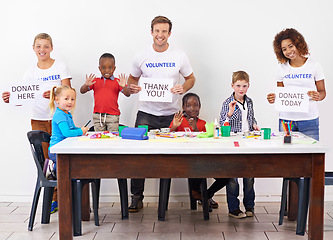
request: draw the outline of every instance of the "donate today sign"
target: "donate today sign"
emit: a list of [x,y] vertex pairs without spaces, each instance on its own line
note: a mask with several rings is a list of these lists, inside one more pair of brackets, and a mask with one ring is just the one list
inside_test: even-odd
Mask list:
[[276,90],[275,108],[277,111],[290,112],[303,112],[305,113],[309,111],[309,99],[310,99],[307,93],[310,90],[305,88],[283,87],[277,87]]
[[141,90],[139,94],[139,101],[164,102],[172,102],[172,96],[171,89],[173,86],[173,79],[167,79],[147,78],[141,77],[140,80],[139,85],[141,88]]

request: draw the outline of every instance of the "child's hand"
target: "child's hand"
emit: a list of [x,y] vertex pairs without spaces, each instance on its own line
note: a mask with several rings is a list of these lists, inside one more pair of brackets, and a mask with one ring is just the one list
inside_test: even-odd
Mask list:
[[90,74],[88,77],[86,74],[86,80],[85,85],[89,87],[89,86],[93,85],[96,81],[95,80],[96,76],[94,74]]
[[171,88],[171,92],[174,94],[179,94],[179,95],[184,93],[184,90],[182,85],[179,84]]
[[3,100],[5,103],[9,103],[10,93],[11,92],[5,91],[7,92],[3,92],[2,95]]
[[234,100],[230,102],[228,106],[229,106],[229,111],[227,115],[229,117],[231,117],[233,114],[235,110],[237,102],[238,101]]
[[43,97],[47,99],[50,99],[50,92],[52,91],[49,90],[43,93]]
[[267,95],[267,99],[270,104],[273,104],[275,101],[276,95],[274,93],[270,93]]
[[253,127],[254,131],[260,131],[260,129],[254,122]]
[[193,131],[198,131],[197,124],[197,119],[193,118],[189,118],[188,122],[190,126],[191,126]]
[[89,128],[84,126],[82,127],[81,128],[81,129],[83,133],[82,135],[84,135],[88,132]]
[[173,122],[173,126],[178,127],[181,125],[183,118],[182,120],[183,114],[180,110],[179,112],[177,112],[174,116]]
[[320,95],[318,91],[308,91],[308,96],[312,98],[311,99],[315,101],[319,101],[320,97],[319,99]]
[[135,84],[130,84],[129,89],[130,87],[131,93],[132,94],[134,94],[139,92],[140,90],[141,92],[141,87]]
[[125,74],[121,74],[118,76],[119,80],[117,78],[118,84],[121,85],[119,86],[123,88],[126,87],[127,79],[128,79]]

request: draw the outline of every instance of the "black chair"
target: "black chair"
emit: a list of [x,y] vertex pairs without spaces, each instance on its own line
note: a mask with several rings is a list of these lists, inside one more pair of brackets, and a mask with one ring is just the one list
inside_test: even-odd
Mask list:
[[[160,221],[164,221],[165,219],[165,213],[168,208],[168,204],[170,192],[171,181],[170,177],[165,179],[160,179],[159,199],[158,212],[158,220]],[[208,220],[209,218],[209,206],[208,201],[207,186],[207,182],[206,178],[202,178],[201,185],[202,203],[204,220]],[[192,185],[189,178],[188,186],[189,185],[190,202],[192,211],[197,209],[197,200],[192,197]]]
[[325,185],[333,185],[333,172],[325,172]]
[[[31,149],[33,156],[37,169],[37,179],[29,221],[28,230],[31,231],[33,230],[34,221],[41,189],[44,186],[43,206],[42,211],[42,217],[41,224],[48,224],[50,221],[50,213],[51,205],[54,189],[57,185],[57,180],[47,180],[43,172],[43,168],[45,160],[42,147],[42,142],[50,142],[50,134],[43,131],[38,130],[34,130],[27,133],[28,139],[30,143]],[[73,193],[77,193],[73,195],[73,224],[74,236],[78,236],[82,234],[81,232],[81,192],[83,185],[91,182],[95,184],[93,184],[94,211],[95,219],[95,225],[98,226],[99,225],[98,214],[98,202],[99,196],[100,180],[92,179],[88,179],[84,180],[73,180]],[[76,207],[79,205],[80,207]]]
[[287,202],[287,197],[288,185],[289,181],[292,181],[296,183],[298,187],[298,203],[297,220],[296,234],[304,236],[306,228],[307,215],[308,211],[309,202],[310,186],[310,178],[283,178],[283,185],[282,190],[281,203],[279,215],[279,225],[283,225],[283,219],[286,214]]

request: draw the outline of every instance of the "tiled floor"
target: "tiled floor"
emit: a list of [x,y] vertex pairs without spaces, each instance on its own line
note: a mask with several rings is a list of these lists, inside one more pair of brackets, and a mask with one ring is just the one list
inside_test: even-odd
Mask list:
[[[140,213],[130,214],[129,220],[121,220],[119,203],[100,203],[100,226],[96,227],[93,221],[93,213],[91,216],[91,221],[83,222],[82,226],[83,230],[83,236],[73,238],[77,240],[102,240],[106,239],[123,240],[150,240],[154,239],[163,240],[197,240],[202,239],[217,240],[279,240],[308,239],[307,233],[304,237],[295,235],[296,223],[285,220],[282,226],[278,226],[278,219],[279,203],[256,203],[255,211],[256,215],[255,217],[243,219],[235,219],[228,216],[226,203],[220,203],[219,209],[214,209],[210,216],[210,220],[204,222],[201,207],[199,206],[198,210],[190,210],[188,203],[169,203],[169,209],[167,212],[166,220],[163,222],[157,220],[157,203],[146,203],[144,208]],[[51,224],[40,224],[41,215],[41,208],[39,208],[36,216],[34,230],[30,233],[27,228],[30,210],[30,203],[18,203],[0,202],[0,240],[44,240],[48,239],[53,240],[58,239],[58,213],[51,215]],[[325,202],[325,216],[324,239],[333,239],[333,202]]]

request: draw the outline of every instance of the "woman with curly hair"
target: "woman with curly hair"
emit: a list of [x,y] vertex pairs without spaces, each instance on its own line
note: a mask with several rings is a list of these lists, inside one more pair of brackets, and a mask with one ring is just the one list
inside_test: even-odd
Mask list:
[[[326,97],[326,93],[324,81],[324,74],[321,65],[309,56],[308,46],[303,36],[296,30],[292,28],[288,28],[276,34],[273,44],[274,51],[279,62],[277,78],[277,87],[288,87],[305,88],[310,89],[307,93],[310,98],[309,107],[309,111],[305,113],[297,112],[280,112],[279,117],[280,131],[283,131],[281,120],[288,121],[293,121],[294,125],[292,131],[298,131],[319,141],[319,114],[316,102],[321,101]],[[275,103],[275,93],[271,93],[266,96],[269,103]]]

